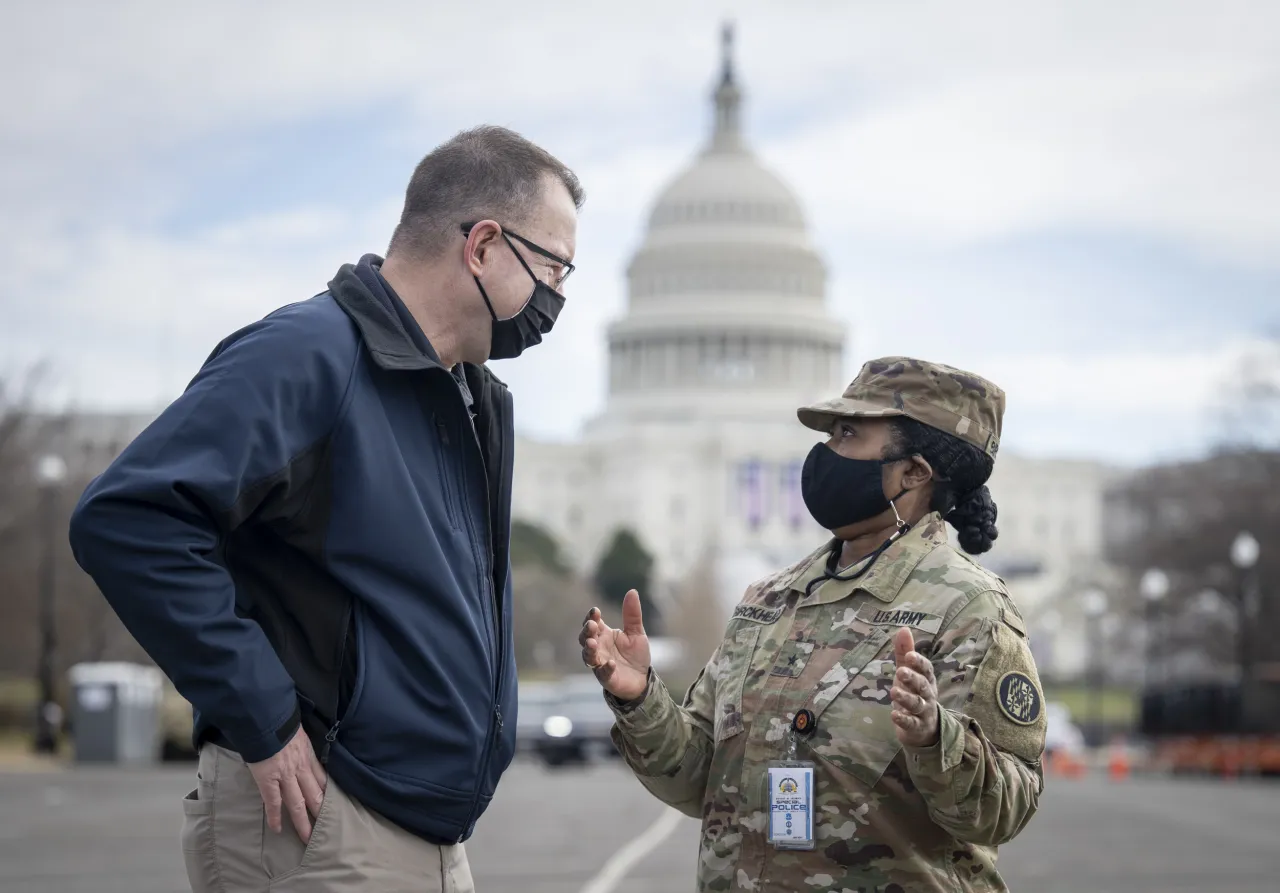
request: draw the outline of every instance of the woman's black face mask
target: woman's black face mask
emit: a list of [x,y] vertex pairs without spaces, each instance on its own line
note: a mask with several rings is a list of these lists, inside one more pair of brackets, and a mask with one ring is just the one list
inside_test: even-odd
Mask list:
[[882,481],[882,466],[896,460],[878,459],[852,459],[840,455],[824,443],[817,443],[808,455],[802,469],[801,486],[803,499],[812,516],[825,529],[833,531],[877,516],[891,508],[891,501],[885,496]]

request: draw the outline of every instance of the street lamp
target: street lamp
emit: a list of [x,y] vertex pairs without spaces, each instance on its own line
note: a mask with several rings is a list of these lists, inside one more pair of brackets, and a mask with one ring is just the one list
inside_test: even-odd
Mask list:
[[1147,643],[1145,676],[1149,687],[1154,676],[1153,669],[1156,663],[1156,628],[1161,606],[1170,589],[1170,582],[1166,573],[1156,568],[1151,568],[1144,573],[1139,583],[1139,591],[1144,601],[1144,615]]
[[1149,603],[1158,603],[1168,594],[1170,583],[1167,574],[1158,569],[1152,568],[1145,572],[1140,581],[1140,591],[1144,599]]
[[1230,547],[1231,562],[1239,572],[1237,614],[1237,657],[1240,674],[1240,697],[1241,713],[1240,718],[1242,730],[1248,723],[1249,678],[1250,672],[1249,626],[1258,613],[1258,600],[1253,571],[1260,556],[1260,543],[1248,530],[1237,534]]
[[1231,563],[1239,570],[1238,627],[1238,654],[1243,679],[1248,656],[1247,647],[1246,626],[1256,616],[1258,608],[1255,587],[1251,586],[1253,569],[1256,565],[1260,555],[1260,546],[1256,538],[1249,532],[1243,531],[1236,536],[1230,547]]
[[1103,681],[1102,662],[1102,620],[1107,611],[1108,601],[1105,593],[1097,589],[1090,589],[1084,593],[1082,605],[1087,621],[1087,636],[1089,645],[1090,667],[1089,682],[1090,704],[1090,713],[1094,744],[1100,743],[1102,736],[1102,685]]
[[57,516],[57,497],[67,471],[66,464],[60,456],[51,454],[41,457],[36,466],[36,478],[41,494],[42,523],[44,536],[43,557],[39,593],[39,613],[40,643],[38,673],[39,700],[36,719],[35,750],[41,753],[55,753],[58,748],[58,736],[61,723],[61,712],[56,702],[54,687],[56,644],[55,611]]
[[1241,570],[1248,570],[1255,566],[1260,554],[1260,546],[1256,538],[1247,531],[1242,531],[1235,538],[1230,549],[1232,563]]

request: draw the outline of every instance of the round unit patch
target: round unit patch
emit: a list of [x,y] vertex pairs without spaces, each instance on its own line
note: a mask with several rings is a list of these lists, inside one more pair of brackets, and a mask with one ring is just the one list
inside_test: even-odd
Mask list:
[[1017,671],[1007,673],[1000,678],[998,685],[997,702],[1002,713],[1013,722],[1020,725],[1029,726],[1035,724],[1042,712],[1042,698],[1034,683],[1027,675]]

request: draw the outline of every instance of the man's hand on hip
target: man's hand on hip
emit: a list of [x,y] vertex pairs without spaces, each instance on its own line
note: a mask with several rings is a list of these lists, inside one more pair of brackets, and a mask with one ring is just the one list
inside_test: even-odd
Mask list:
[[314,818],[318,816],[327,782],[327,775],[317,759],[308,736],[299,728],[283,749],[264,761],[247,764],[258,786],[266,811],[267,824],[278,834],[283,828],[282,809],[287,812],[303,843],[309,842]]

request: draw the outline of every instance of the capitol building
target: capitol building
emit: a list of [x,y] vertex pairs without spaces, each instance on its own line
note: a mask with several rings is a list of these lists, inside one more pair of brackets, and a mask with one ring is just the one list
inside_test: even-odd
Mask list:
[[557,537],[575,564],[588,573],[618,528],[631,528],[654,558],[658,587],[676,584],[700,560],[751,556],[750,566],[782,566],[809,552],[825,533],[810,519],[800,495],[800,469],[816,435],[796,422],[796,407],[844,390],[846,327],[826,308],[826,266],[811,242],[799,200],[783,181],[756,158],[742,133],[742,99],[726,34],[725,59],[715,94],[709,140],[690,166],[673,179],[653,204],[643,242],[629,263],[627,312],[608,331],[609,377],[606,406],[573,444],[544,444],[522,439],[517,446],[514,515],[539,524]]
[[[712,96],[710,131],[699,154],[655,197],[640,246],[627,266],[627,310],[609,328],[607,405],[572,443],[544,443],[522,437],[517,444],[513,514],[552,533],[579,571],[589,575],[618,529],[629,529],[656,560],[652,597],[662,601],[696,570],[710,566],[723,611],[738,601],[748,583],[807,554],[830,535],[811,520],[800,494],[801,463],[817,437],[795,419],[798,406],[841,393],[863,359],[845,356],[846,326],[826,305],[827,265],[814,247],[802,207],[794,192],[753,153],[743,125],[743,98],[727,31],[721,68]],[[1001,540],[983,562],[1008,573],[1028,615],[1044,614],[1058,630],[1072,625],[1047,606],[1079,584],[1080,572],[1096,564],[1101,554],[1101,505],[1109,474],[1094,463],[1037,460],[1002,453],[991,486],[1000,510]]]

